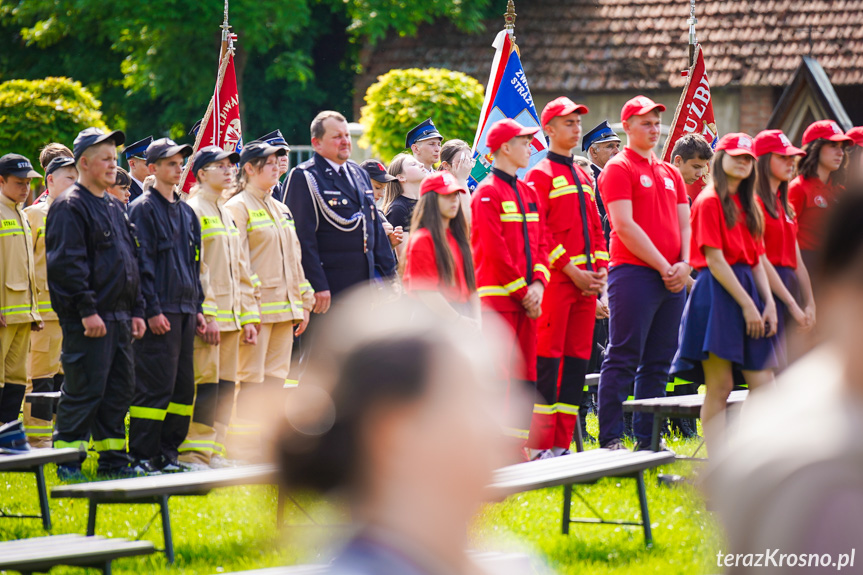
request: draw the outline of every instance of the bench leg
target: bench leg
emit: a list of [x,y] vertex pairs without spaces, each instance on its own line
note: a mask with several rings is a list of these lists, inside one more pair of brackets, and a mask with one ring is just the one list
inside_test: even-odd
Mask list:
[[39,497],[40,510],[44,529],[49,532],[52,527],[50,515],[50,511],[46,484],[44,474],[44,466],[40,465],[34,470]]
[[103,566],[102,569],[104,575],[111,575],[112,571],[112,562],[111,560],[107,560]]
[[645,541],[646,546],[651,547],[653,543],[646,491],[643,471],[639,471],[636,478],[639,501],[641,512]]
[[97,511],[97,502],[93,499],[89,499],[89,511],[87,529],[87,536],[94,536],[95,534],[96,517]]
[[655,452],[659,451],[660,439],[660,424],[666,419],[657,413],[654,413],[653,416],[652,433],[651,444],[651,450]]
[[584,452],[583,440],[581,432],[581,426],[580,415],[576,414],[575,436],[576,450],[578,452]]
[[160,496],[160,507],[161,513],[166,557],[169,563],[173,563],[175,558],[172,537],[168,504],[168,495]]
[[562,520],[562,534],[566,535],[569,533],[571,514],[572,485],[564,485],[564,494]]
[[286,498],[283,486],[277,486],[277,506],[276,515],[277,527],[281,527],[284,522],[284,510],[286,503]]

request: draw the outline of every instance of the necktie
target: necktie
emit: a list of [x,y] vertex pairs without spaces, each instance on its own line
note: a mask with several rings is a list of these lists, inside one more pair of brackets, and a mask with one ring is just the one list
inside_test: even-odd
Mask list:
[[350,179],[347,174],[344,166],[341,166],[338,171],[338,174],[342,181],[347,184],[348,188],[355,189]]

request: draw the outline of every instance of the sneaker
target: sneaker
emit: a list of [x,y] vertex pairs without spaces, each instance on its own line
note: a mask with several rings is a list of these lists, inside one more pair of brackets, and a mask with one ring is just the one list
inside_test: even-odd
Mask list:
[[[652,451],[650,443],[645,443],[637,442],[635,449],[635,451]],[[660,438],[658,451],[667,451],[671,452],[667,445],[666,441],[664,439]]]
[[81,468],[76,466],[58,465],[56,470],[57,476],[60,481],[73,482],[84,482],[88,481],[87,477],[82,473]]
[[573,453],[570,449],[566,449],[559,454],[556,456],[559,457],[568,455],[572,455]]
[[555,456],[551,449],[546,449],[541,451],[534,456],[531,461],[535,461],[549,459],[556,457]]
[[218,469],[236,467],[237,465],[236,461],[229,460],[220,455],[216,455],[211,457],[209,467],[212,469]]
[[203,463],[197,462],[179,462],[180,466],[184,466],[186,471],[203,471],[213,469],[208,465]]
[[191,464],[182,463],[176,459],[170,459],[163,456],[162,461],[163,464],[160,469],[163,473],[177,473],[191,470]]
[[142,476],[161,475],[161,470],[150,461],[142,460],[130,464],[129,469],[137,476]]
[[107,468],[99,468],[97,471],[97,479],[103,480],[124,479],[145,476],[151,474],[138,467],[131,467],[127,465],[126,466]]
[[600,447],[613,451],[616,450],[628,450],[624,443],[621,439],[617,438],[618,439],[614,439],[605,445]]
[[30,451],[30,446],[27,439],[22,422],[17,420],[0,425],[0,454],[8,454],[13,455],[26,453]]

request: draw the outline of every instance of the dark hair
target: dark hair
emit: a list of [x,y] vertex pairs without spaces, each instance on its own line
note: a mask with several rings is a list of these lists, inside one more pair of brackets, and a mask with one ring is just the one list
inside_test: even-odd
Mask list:
[[313,432],[298,428],[289,418],[287,431],[282,434],[276,450],[283,481],[289,488],[307,488],[324,491],[340,488],[356,488],[362,480],[359,471],[366,458],[363,448],[364,428],[369,418],[374,417],[377,408],[415,402],[425,394],[435,361],[435,352],[442,344],[433,340],[431,336],[396,334],[374,338],[350,350],[336,368],[335,383],[330,395],[334,413],[332,424],[326,429],[317,429]]
[[843,196],[841,208],[832,210],[826,228],[826,233],[816,268],[818,275],[825,280],[833,280],[851,272],[860,282],[863,275],[860,270],[863,263],[863,189],[858,184]]
[[[749,176],[741,181],[736,192],[745,215],[746,225],[751,234],[756,237],[762,237],[764,226],[764,216],[754,197],[757,177],[754,167]],[[720,199],[727,228],[731,229],[737,224],[738,208],[728,190],[727,176],[722,168],[722,161],[726,154],[724,149],[716,152],[712,160],[711,171],[713,178],[712,186],[717,192]]]
[[[243,164],[237,172],[236,181],[236,185],[231,196],[233,196],[243,191],[248,183],[248,177],[244,169],[245,164]],[[262,156],[250,160],[245,163],[251,165],[255,172],[259,172],[266,163],[269,156]]]
[[[395,199],[401,196],[404,192],[401,181],[396,180],[387,182],[381,206],[381,210],[386,214]],[[411,154],[403,153],[398,153],[391,161],[387,170],[388,174],[392,176],[399,176],[403,171],[403,163],[408,159],[414,158]]]
[[[820,154],[823,147],[832,142],[823,138],[819,138],[804,145],[803,150],[808,154],[798,163],[798,174],[806,178],[818,178],[818,167],[820,164]],[[842,185],[845,181],[845,173],[848,155],[846,154],[842,164],[838,169],[830,174],[828,182],[832,185]]]
[[66,146],[60,143],[52,142],[43,147],[40,152],[39,159],[40,164],[44,170],[46,169],[48,164],[54,159],[58,157],[74,157],[72,151]]
[[859,145],[853,145],[846,149],[846,155],[847,159],[845,164],[846,168],[846,183],[850,186],[860,186],[863,182],[863,168],[860,167],[861,160],[860,156],[863,155],[863,146]]
[[452,139],[445,142],[441,148],[440,155],[440,160],[441,164],[446,163],[452,168],[456,155],[464,150],[470,151],[470,146],[465,141],[458,139]]
[[132,182],[130,174],[123,168],[118,166],[114,185],[117,186],[130,187]]
[[707,161],[712,159],[714,152],[710,145],[702,135],[693,133],[687,134],[678,139],[672,150],[671,156],[672,162],[675,157],[680,156],[683,162],[698,158]]
[[[757,172],[756,193],[761,199],[767,214],[772,218],[776,219],[780,215],[777,209],[776,190],[772,190],[770,184],[772,153],[767,153],[757,158],[755,170]],[[788,197],[788,189],[789,185],[788,181],[780,182],[778,191],[779,199],[778,203],[785,215],[794,218],[795,216],[793,208],[790,204]]]
[[[425,228],[429,230],[434,245],[436,265],[439,277],[442,283],[451,286],[455,284],[456,273],[453,255],[442,224],[443,218],[441,214],[436,193],[427,193],[420,198],[414,210],[411,223],[411,230],[415,231],[421,228]],[[455,217],[449,221],[449,228],[459,247],[464,265],[464,274],[468,290],[472,293],[476,291],[476,284],[474,268],[468,230],[467,221],[461,205]]]

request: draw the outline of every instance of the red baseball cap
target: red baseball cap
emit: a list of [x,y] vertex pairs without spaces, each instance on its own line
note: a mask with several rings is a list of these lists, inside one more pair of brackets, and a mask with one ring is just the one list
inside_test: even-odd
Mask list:
[[420,188],[420,196],[433,192],[443,195],[447,195],[461,191],[467,191],[465,185],[461,183],[449,172],[443,171],[439,171],[431,174],[423,179]]
[[542,126],[546,126],[554,117],[563,116],[576,112],[580,114],[585,114],[589,113],[589,109],[585,105],[577,104],[565,96],[561,96],[548,103],[543,109],[541,115],[541,122]]
[[753,147],[753,139],[748,135],[744,133],[729,133],[722,137],[717,143],[716,150],[723,150],[731,156],[737,156],[747,154],[754,158]]
[[513,119],[506,118],[497,122],[492,126],[487,135],[486,142],[492,153],[496,152],[502,144],[518,136],[533,135],[539,131],[539,127],[527,127],[523,126]]
[[823,138],[830,141],[839,142],[853,142],[852,138],[845,135],[845,134],[836,122],[832,120],[821,120],[813,123],[804,131],[801,144],[805,145],[817,139]]
[[863,145],[863,126],[858,126],[850,129],[846,134],[855,144],[859,145]]
[[645,96],[640,95],[631,99],[624,104],[621,114],[621,121],[625,121],[632,116],[637,115],[643,115],[651,111],[656,110],[662,112],[666,111],[666,106],[657,103]]
[[754,139],[754,151],[756,158],[769,153],[774,153],[786,156],[805,156],[806,152],[801,149],[794,146],[784,133],[780,130],[765,130],[758,133]]

